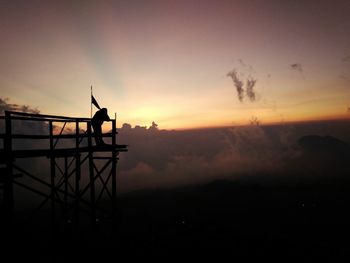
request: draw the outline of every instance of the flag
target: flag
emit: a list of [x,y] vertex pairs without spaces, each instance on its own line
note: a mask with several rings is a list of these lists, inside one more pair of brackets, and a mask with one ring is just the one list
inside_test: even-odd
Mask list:
[[101,109],[99,105],[93,95],[91,93],[91,103],[97,107],[99,109]]

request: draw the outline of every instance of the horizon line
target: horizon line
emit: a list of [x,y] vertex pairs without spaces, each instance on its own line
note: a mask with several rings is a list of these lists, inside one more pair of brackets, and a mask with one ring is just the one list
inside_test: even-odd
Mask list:
[[[248,123],[244,124],[221,125],[203,126],[194,127],[172,128],[158,128],[159,131],[189,131],[194,130],[215,129],[230,128],[234,127],[255,126],[272,126],[285,125],[300,124],[311,123],[337,121],[350,121],[350,117],[335,117],[333,118],[321,118],[303,119],[299,120],[283,121],[274,121],[263,123],[256,125]],[[137,126],[147,129],[151,128],[150,127],[137,124],[136,125],[130,129],[134,129]],[[118,128],[116,129],[122,129],[122,127]]]

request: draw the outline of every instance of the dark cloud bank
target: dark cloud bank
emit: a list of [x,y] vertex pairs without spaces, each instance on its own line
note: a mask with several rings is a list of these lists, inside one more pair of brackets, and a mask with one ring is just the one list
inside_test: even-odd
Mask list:
[[[201,183],[221,179],[233,179],[248,180],[260,175],[262,179],[272,175],[271,179],[279,180],[277,176],[292,176],[312,174],[321,174],[326,171],[324,165],[338,165],[333,170],[343,172],[342,153],[338,156],[333,154],[331,159],[325,158],[329,152],[328,148],[321,149],[312,156],[301,141],[303,136],[312,134],[320,136],[321,140],[329,138],[324,136],[333,135],[336,142],[337,138],[347,144],[350,140],[348,123],[336,122],[306,124],[266,126],[250,125],[239,127],[181,131],[170,131],[137,127],[133,128],[126,124],[119,132],[118,140],[129,145],[129,152],[120,156],[119,175],[119,186],[121,190],[133,190],[145,188],[155,189],[165,187],[172,187],[181,185]],[[306,143],[314,138],[305,137]],[[326,163],[322,162],[326,159]]]

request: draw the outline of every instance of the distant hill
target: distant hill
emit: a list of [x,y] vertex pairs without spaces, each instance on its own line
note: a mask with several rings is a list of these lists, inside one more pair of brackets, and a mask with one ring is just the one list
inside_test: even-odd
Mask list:
[[299,139],[298,142],[299,144],[304,150],[314,152],[320,152],[340,155],[344,155],[349,154],[349,149],[350,149],[349,145],[345,142],[334,137],[330,136],[329,136],[307,135],[309,136],[304,136]]
[[325,175],[329,176],[342,175],[347,175],[350,169],[348,164],[350,160],[350,146],[345,142],[334,137],[330,136],[307,135],[302,137],[297,141],[302,150],[302,153],[297,162],[292,164],[297,165],[299,170],[309,174]]

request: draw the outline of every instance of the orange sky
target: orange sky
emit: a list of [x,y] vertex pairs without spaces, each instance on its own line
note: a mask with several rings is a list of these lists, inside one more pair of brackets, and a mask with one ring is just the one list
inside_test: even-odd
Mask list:
[[[55,4],[41,1],[12,1],[1,6],[0,13],[0,81],[1,97],[9,97],[13,103],[30,105],[47,114],[90,117],[90,85],[94,86],[94,94],[100,105],[108,108],[111,118],[117,111],[119,127],[125,122],[135,125],[150,126],[153,120],[162,128],[186,128],[245,124],[255,115],[262,123],[330,118],[349,118],[347,109],[350,105],[350,16],[350,5],[345,1],[310,1],[267,1],[61,1]],[[254,90],[257,98],[253,103],[246,98],[240,103],[233,81],[225,75],[232,69],[236,69],[244,82],[249,76],[257,80]],[[300,69],[292,68],[292,64],[300,65]]]

